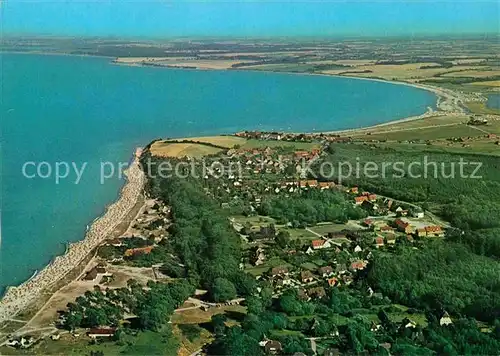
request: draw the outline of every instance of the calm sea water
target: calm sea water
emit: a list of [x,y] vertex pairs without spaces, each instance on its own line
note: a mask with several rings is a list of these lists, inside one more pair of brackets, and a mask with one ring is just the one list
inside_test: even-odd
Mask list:
[[[3,54],[1,58],[2,89],[0,110],[2,134],[1,140],[2,188],[2,230],[0,252],[0,288],[21,283],[55,256],[64,252],[66,243],[83,238],[86,225],[103,212],[106,205],[116,199],[122,181],[113,178],[100,185],[99,179],[100,161],[127,161],[136,146],[146,144],[154,138],[227,133],[245,129],[269,129],[302,131],[344,129],[380,123],[424,112],[427,106],[435,106],[436,96],[425,91],[409,87],[384,83],[349,79],[250,72],[197,71],[119,66],[111,65],[107,59],[54,56]],[[53,177],[29,179],[22,175],[23,163],[30,162],[48,162],[53,169],[58,161],[74,162],[78,167],[87,162],[80,184],[75,184],[76,173],[72,173],[57,185]],[[33,174],[33,166],[27,172]],[[42,173],[47,174],[46,165]]]
[[500,94],[498,93],[494,94],[492,94],[488,95],[487,107],[494,109],[500,109]]

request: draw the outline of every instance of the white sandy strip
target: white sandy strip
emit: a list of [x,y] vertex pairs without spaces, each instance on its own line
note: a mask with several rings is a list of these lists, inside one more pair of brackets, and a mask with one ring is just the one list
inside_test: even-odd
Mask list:
[[53,262],[29,280],[17,287],[10,287],[0,302],[0,322],[10,319],[36,301],[49,288],[59,281],[83,261],[88,254],[108,237],[126,217],[131,211],[137,202],[143,189],[145,181],[145,176],[139,165],[137,157],[127,170],[127,182],[122,189],[119,198],[116,202],[109,206],[105,214],[94,222],[86,235],[84,240],[71,244],[64,255],[56,257]]

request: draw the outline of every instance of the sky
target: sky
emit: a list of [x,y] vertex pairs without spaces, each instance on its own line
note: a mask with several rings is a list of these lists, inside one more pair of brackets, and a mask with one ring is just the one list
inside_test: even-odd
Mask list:
[[282,36],[334,36],[339,35],[362,36],[382,36],[444,34],[478,34],[499,32],[500,2],[487,0],[447,1],[421,0],[321,1],[317,0],[303,1],[223,1],[99,0],[0,0],[1,27],[4,35],[24,34],[133,37],[164,38],[186,36],[241,36],[245,37]]

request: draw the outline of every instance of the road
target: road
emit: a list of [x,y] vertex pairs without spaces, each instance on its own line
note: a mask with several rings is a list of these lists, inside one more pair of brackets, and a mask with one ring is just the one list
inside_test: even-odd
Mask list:
[[320,234],[310,229],[311,228],[306,227],[305,230],[315,235],[316,236],[320,237],[318,238],[323,238],[323,235]]
[[490,135],[488,134],[492,134],[491,133],[479,127],[472,125],[468,125],[469,127],[480,131],[484,133]]

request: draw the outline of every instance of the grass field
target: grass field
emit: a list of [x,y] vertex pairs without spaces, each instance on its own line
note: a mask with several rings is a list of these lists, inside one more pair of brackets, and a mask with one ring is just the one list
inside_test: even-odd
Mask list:
[[[387,80],[402,80],[413,81],[430,78],[436,75],[441,75],[451,71],[452,70],[462,70],[475,69],[474,67],[466,66],[455,66],[451,68],[444,68],[439,66],[439,64],[430,62],[423,62],[419,63],[397,64],[378,64],[358,65],[348,70],[328,70],[321,72],[327,74],[341,74],[350,76],[371,77],[381,78]],[[362,71],[369,71],[371,72],[362,73]]]
[[[84,333],[77,337],[75,337],[68,333],[62,335],[58,341],[54,341],[46,338],[29,349],[29,355],[59,355],[63,356],[70,355],[89,355],[98,352],[105,355],[136,354],[154,354],[173,355],[171,351],[175,345],[175,339],[172,344],[164,342],[164,334],[169,332],[161,330],[157,332],[149,331],[140,332],[135,336],[126,334],[122,334],[121,341],[105,341],[97,343],[92,343],[90,339]],[[21,350],[5,347],[0,347],[0,355],[27,355],[26,350]]]
[[297,150],[309,150],[320,147],[320,144],[315,142],[292,142],[280,141],[264,140],[250,139],[241,147],[243,148],[250,149],[254,148],[259,149],[257,148],[276,147],[290,147]]
[[177,337],[180,342],[180,347],[177,354],[179,356],[188,356],[192,354],[201,348],[206,344],[210,343],[213,339],[213,335],[206,329],[201,327],[196,324],[179,324],[173,326],[173,334]]
[[500,87],[500,80],[494,80],[492,81],[475,82],[468,84],[470,85],[488,87]]
[[275,224],[275,219],[271,218],[271,217],[258,215],[254,216],[244,216],[238,215],[232,217],[236,223],[238,223],[242,225],[249,224],[253,226],[260,226],[272,224]]
[[396,122],[389,125],[379,126],[370,128],[362,129],[357,130],[343,134],[343,136],[349,136],[356,137],[362,135],[370,134],[383,133],[394,131],[411,129],[424,128],[431,126],[446,125],[462,123],[466,123],[470,119],[464,115],[443,115],[441,116],[437,116],[429,117],[422,119],[408,121],[402,122]]
[[469,143],[469,146],[465,147],[460,143],[453,143],[443,140],[433,142],[431,146],[424,144],[413,144],[393,142],[377,143],[377,147],[395,149],[410,152],[417,152],[421,153],[425,152],[446,153],[469,154],[485,155],[500,156],[499,146],[495,145],[495,141],[478,139],[479,140]]
[[467,103],[466,104],[467,108],[472,112],[478,114],[494,114],[498,115],[500,114],[500,110],[498,109],[489,108],[487,107],[485,102],[469,102]]
[[313,231],[319,234],[324,235],[329,234],[327,233],[339,232],[342,230],[347,228],[348,227],[344,224],[322,224],[309,228]]
[[443,76],[448,77],[463,77],[482,78],[495,76],[500,75],[500,70],[494,68],[486,67],[478,67],[478,69],[476,70],[467,70],[463,71],[449,72],[443,75]]
[[217,154],[223,150],[221,149],[206,145],[193,143],[170,143],[159,141],[154,143],[151,147],[150,152],[155,156],[166,157],[172,157],[176,158],[187,157],[200,158],[209,155]]
[[500,120],[495,120],[497,121],[490,121],[490,123],[484,127],[485,130],[493,134],[500,135]]
[[311,271],[316,271],[318,268],[319,267],[315,264],[311,262],[306,262],[300,265],[301,268],[304,269]]
[[220,136],[215,136],[195,137],[176,139],[178,141],[187,140],[195,142],[200,142],[207,143],[227,148],[232,148],[238,145],[242,146],[248,141],[244,138],[233,136],[226,136],[222,135]]
[[413,128],[390,132],[368,135],[364,136],[363,139],[368,140],[377,140],[400,141],[423,140],[431,140],[444,139],[456,137],[468,137],[483,136],[485,133],[464,124],[453,125],[453,124],[448,126],[440,126],[425,128]]
[[290,239],[311,240],[317,239],[320,238],[316,235],[304,229],[299,229],[288,228],[284,229],[281,229],[290,233]]
[[278,266],[286,266],[290,267],[291,265],[277,257],[269,260],[266,260],[264,264],[257,266],[253,266],[245,268],[245,271],[249,273],[254,276],[263,275],[261,274],[265,273],[272,268]]
[[209,322],[212,316],[218,314],[225,313],[231,315],[236,314],[240,314],[242,315],[246,313],[246,307],[238,305],[233,305],[229,306],[225,306],[209,308],[206,312],[200,309],[192,309],[174,313],[171,318],[172,324],[199,324]]

